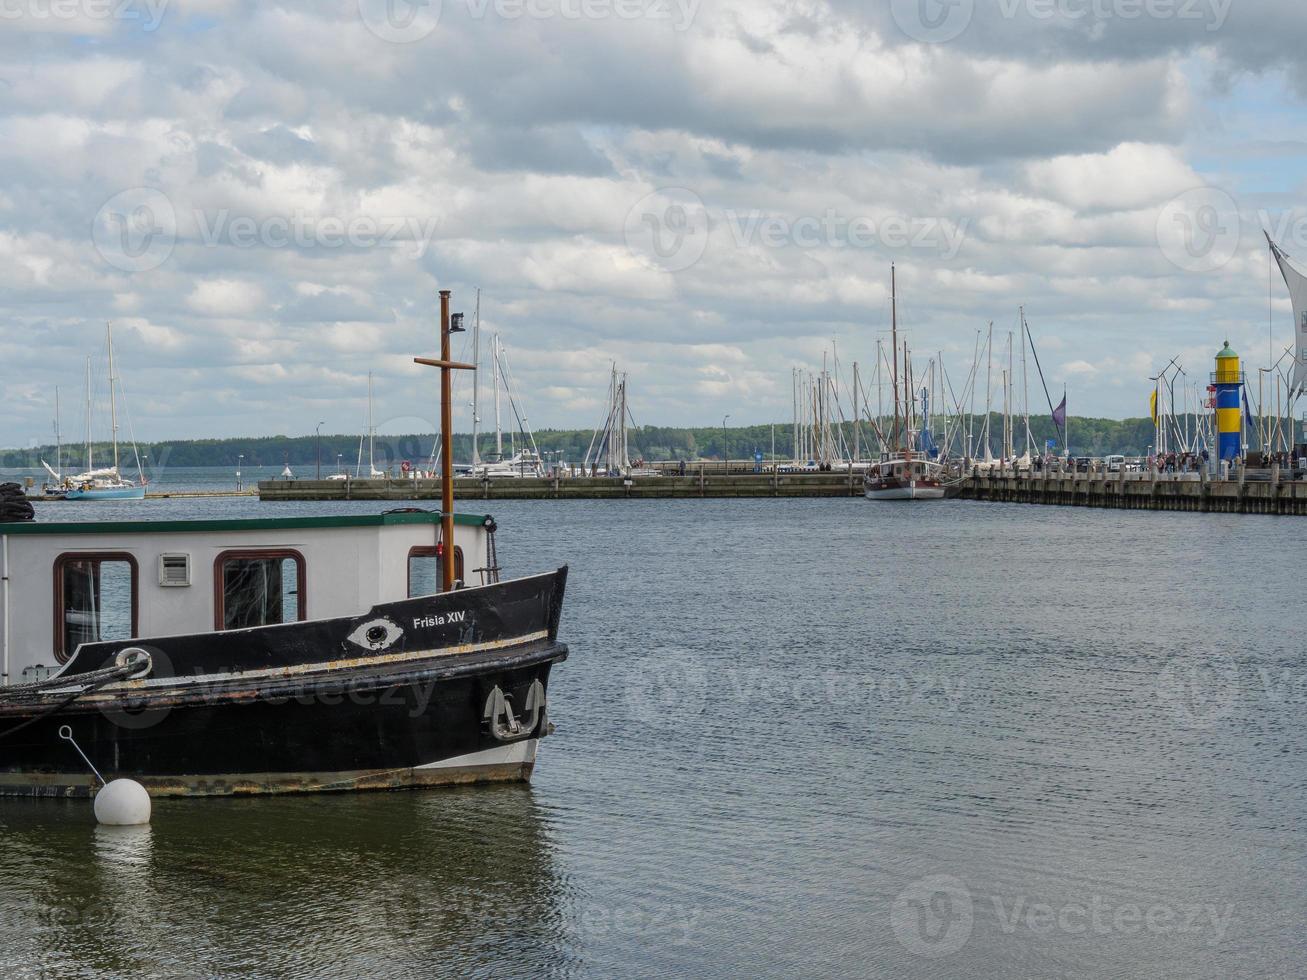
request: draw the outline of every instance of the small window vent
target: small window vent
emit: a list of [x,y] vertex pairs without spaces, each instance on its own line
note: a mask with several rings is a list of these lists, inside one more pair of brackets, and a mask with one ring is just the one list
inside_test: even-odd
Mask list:
[[185,587],[191,585],[191,578],[190,557],[187,553],[162,554],[159,559],[159,584],[163,587]]

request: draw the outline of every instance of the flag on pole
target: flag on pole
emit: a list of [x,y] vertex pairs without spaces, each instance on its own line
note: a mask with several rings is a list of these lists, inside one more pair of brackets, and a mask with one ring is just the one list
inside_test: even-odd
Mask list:
[[1251,412],[1246,390],[1244,390],[1242,397],[1246,423],[1248,428],[1251,429],[1255,427],[1253,417]]
[[1151,395],[1150,402],[1150,411],[1151,419],[1155,425],[1158,421],[1158,390],[1155,388]]
[[1067,405],[1067,399],[1065,394],[1059,406],[1054,411],[1052,415],[1052,419],[1055,425],[1061,428],[1065,425]]

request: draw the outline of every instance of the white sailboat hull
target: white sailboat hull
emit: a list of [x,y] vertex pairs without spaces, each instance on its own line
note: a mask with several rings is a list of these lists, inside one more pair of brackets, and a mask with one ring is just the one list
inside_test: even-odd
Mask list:
[[886,501],[901,500],[921,500],[942,499],[945,494],[943,487],[933,483],[918,483],[918,481],[904,481],[901,485],[895,486],[888,485],[877,488],[866,488],[865,493],[866,499]]

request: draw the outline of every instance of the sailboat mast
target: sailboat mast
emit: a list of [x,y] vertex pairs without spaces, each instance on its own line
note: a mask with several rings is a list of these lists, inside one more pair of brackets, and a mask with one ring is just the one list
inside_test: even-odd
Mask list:
[[903,408],[903,428],[901,446],[906,452],[911,450],[912,435],[916,425],[916,411],[915,398],[912,392],[914,384],[912,376],[912,368],[908,341],[905,339],[901,346],[903,359],[901,369]]
[[89,474],[93,469],[92,444],[92,404],[91,381],[91,359],[89,354],[86,359],[86,373],[85,390],[86,402],[85,406],[86,412],[86,440],[85,444],[86,470]]
[[56,469],[62,477],[62,447],[60,425],[60,391],[58,386],[55,387],[55,395],[56,408],[55,417],[56,453]]
[[985,458],[988,459],[992,457],[991,440],[992,387],[992,376],[993,360],[992,343],[993,325],[992,320],[989,325],[987,339],[987,378],[984,431]]
[[1026,441],[1026,454],[1030,455],[1033,448],[1033,440],[1030,430],[1028,392],[1027,360],[1026,353],[1027,346],[1026,339],[1027,328],[1024,313],[1024,307],[1020,307],[1020,319],[1022,355],[1022,363],[1023,411]]
[[860,462],[860,440],[861,418],[859,410],[859,391],[860,383],[858,361],[853,361],[853,401],[852,412],[854,425],[853,430],[853,463]]
[[375,473],[374,454],[375,433],[373,411],[373,374],[370,370],[368,377],[368,420],[367,424],[369,445],[369,461],[370,465],[369,478]]
[[113,466],[116,475],[119,467],[119,457],[117,433],[119,428],[116,413],[116,400],[115,396],[116,380],[114,372],[114,363],[111,324],[106,324],[109,382],[109,391],[111,416]]
[[480,314],[480,299],[481,291],[478,287],[476,295],[476,303],[473,333],[473,363],[475,367],[473,372],[472,429],[472,448],[471,459],[474,467],[480,464],[478,439],[479,431],[479,402],[480,376],[479,342]]
[[892,334],[892,351],[894,360],[892,366],[892,388],[894,395],[894,422],[893,426],[895,449],[901,448],[902,440],[900,435],[899,422],[898,354],[897,331],[896,282],[896,269],[893,263],[891,269],[891,312]]
[[496,332],[493,337],[492,348],[493,365],[492,374],[494,389],[495,424],[496,434],[496,458],[502,460],[503,450],[501,419],[500,384],[499,347],[499,336]]
[[883,354],[883,338],[877,338],[877,354],[875,376],[875,385],[877,396],[877,433],[882,453],[886,451],[884,438],[883,391],[882,363],[884,359]]

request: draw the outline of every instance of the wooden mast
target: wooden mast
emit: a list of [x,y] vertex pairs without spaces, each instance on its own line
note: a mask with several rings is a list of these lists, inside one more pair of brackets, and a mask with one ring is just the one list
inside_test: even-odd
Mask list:
[[475,365],[453,362],[450,358],[450,290],[440,290],[440,359],[414,358],[415,363],[441,368],[441,413],[442,551],[442,584],[445,591],[452,591],[455,586],[454,511],[452,433],[452,370],[475,370]]

